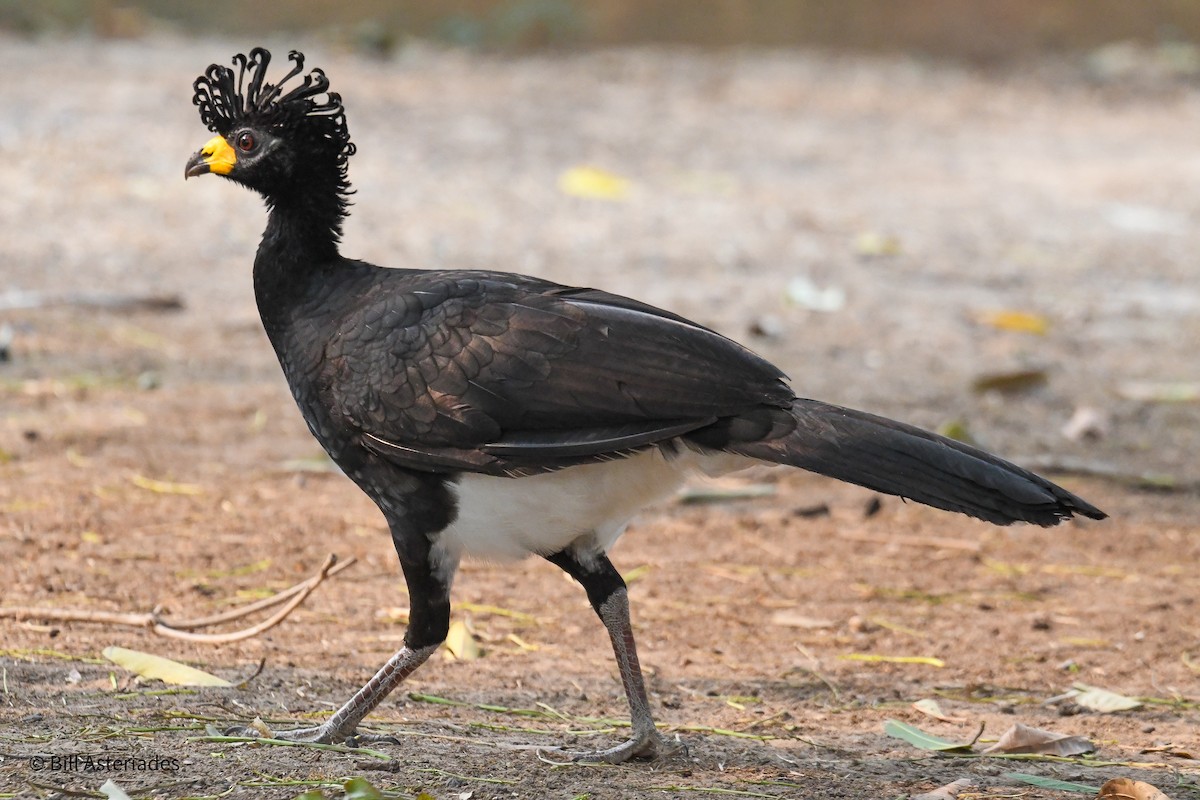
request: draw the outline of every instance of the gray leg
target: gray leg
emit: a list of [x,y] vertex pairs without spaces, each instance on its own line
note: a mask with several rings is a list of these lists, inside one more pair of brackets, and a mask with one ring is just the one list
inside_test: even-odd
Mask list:
[[[379,705],[385,697],[427,660],[445,639],[448,629],[450,611],[448,578],[431,569],[427,558],[418,562],[402,561],[410,599],[410,620],[403,647],[389,659],[378,672],[322,725],[272,733],[277,738],[291,741],[330,744],[356,739],[369,740],[371,737],[356,737],[355,730],[362,719]],[[239,725],[226,731],[230,735],[262,735],[256,730]]]
[[[439,645],[435,644],[416,650],[405,646],[388,660],[383,667],[336,712],[321,725],[271,733],[275,738],[289,741],[328,744],[335,744],[358,738],[368,741],[370,737],[357,737],[356,728],[363,718],[377,707],[390,692],[429,658]],[[226,732],[232,735],[259,735],[256,730],[239,727]]]
[[569,550],[547,556],[548,560],[560,567],[583,585],[593,607],[608,631],[629,705],[631,717],[632,736],[628,741],[609,749],[589,753],[571,754],[571,760],[620,763],[633,758],[652,759],[678,752],[683,745],[670,742],[657,731],[652,715],[638,658],[630,618],[627,590],[623,580],[606,556],[601,554],[583,561]]

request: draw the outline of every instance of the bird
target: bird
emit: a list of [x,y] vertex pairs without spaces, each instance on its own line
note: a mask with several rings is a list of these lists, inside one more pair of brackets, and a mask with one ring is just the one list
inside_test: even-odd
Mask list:
[[268,220],[253,263],[253,288],[262,323],[308,429],[343,473],[375,502],[386,521],[408,589],[411,610],[403,645],[345,704],[319,725],[272,733],[293,742],[360,742],[359,723],[443,644],[449,629],[451,584],[463,556],[502,561],[540,556],[579,582],[609,636],[630,712],[631,737],[604,750],[564,754],[569,760],[610,762],[667,757],[683,747],[657,730],[637,654],[626,585],[607,553],[639,510],[676,492],[692,474],[720,475],[763,463],[788,465],[999,525],[1023,522],[1049,527],[1077,516],[1101,520],[1106,514],[1066,489],[990,453],[901,422],[797,395],[780,369],[729,338],[681,316],[620,295],[499,271],[386,268],[341,256],[340,245],[349,202],[348,161],[354,154],[342,98],[319,67],[305,72],[305,56],[291,50],[288,71],[275,83],[268,81],[271,52],[258,47],[224,65],[213,63],[194,83],[194,104],[213,137],[186,162],[184,179],[214,173],[262,195]]

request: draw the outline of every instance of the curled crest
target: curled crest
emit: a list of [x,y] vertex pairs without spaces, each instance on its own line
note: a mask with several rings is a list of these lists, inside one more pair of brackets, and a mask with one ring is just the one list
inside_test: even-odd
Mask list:
[[232,58],[235,69],[214,63],[194,83],[194,103],[198,108],[202,121],[214,133],[225,136],[243,123],[317,139],[317,144],[336,149],[339,166],[344,169],[347,160],[356,150],[350,139],[340,94],[328,91],[330,83],[324,72],[317,67],[302,76],[300,83],[285,91],[285,85],[304,72],[304,55],[296,51],[289,51],[290,70],[276,85],[265,81],[272,55],[265,48],[253,48],[248,55],[238,54]]

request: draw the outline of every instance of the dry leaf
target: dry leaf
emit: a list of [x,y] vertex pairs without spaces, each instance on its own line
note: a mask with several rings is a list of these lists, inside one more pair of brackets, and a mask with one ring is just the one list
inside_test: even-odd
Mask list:
[[590,166],[576,166],[565,171],[560,175],[558,184],[561,191],[570,196],[613,201],[626,199],[632,187],[631,181],[613,173]]
[[103,650],[102,655],[114,663],[144,678],[161,680],[165,683],[176,685],[230,687],[230,682],[206,672],[172,660],[151,654],[119,647],[111,646]]
[[1125,778],[1118,778],[1106,782],[1101,788],[1096,800],[1171,800],[1168,796],[1152,785],[1146,783]]
[[994,391],[1005,393],[1017,393],[1031,390],[1042,386],[1048,381],[1048,375],[1044,369],[1017,369],[1010,371],[985,374],[978,377],[972,382],[972,389],[979,393]]
[[930,698],[915,701],[912,706],[915,710],[930,717],[944,722],[959,723],[966,722],[965,718],[948,715],[942,710],[939,703],[935,700]]
[[1183,759],[1192,760],[1197,760],[1197,757],[1187,750],[1173,744],[1164,744],[1166,745],[1144,748],[1138,752],[1145,754],[1148,753],[1159,753]]
[[959,797],[959,793],[973,786],[971,779],[963,778],[929,792],[918,795],[914,795],[911,800],[954,800]]
[[845,290],[839,286],[820,287],[810,279],[804,276],[797,276],[790,281],[786,290],[786,299],[791,304],[805,309],[827,313],[839,311],[844,307],[847,299]]
[[937,657],[914,656],[893,656],[870,654],[852,653],[838,656],[839,660],[848,660],[868,662],[907,664],[921,664],[941,668],[945,666],[945,662]]
[[834,627],[836,623],[831,620],[806,616],[791,610],[782,610],[774,613],[771,617],[770,622],[775,625],[812,630],[830,628]]
[[1018,723],[1007,730],[996,743],[981,752],[986,753],[1025,754],[1038,754],[1065,757],[1073,756],[1095,751],[1095,746],[1085,737],[1060,734],[1031,727]]
[[482,649],[464,621],[459,620],[451,623],[444,643],[450,657],[456,660],[465,661],[476,660],[482,656]]
[[109,800],[131,800],[128,794],[117,785],[113,780],[110,779],[100,786],[100,792]]
[[1096,440],[1102,439],[1108,434],[1111,424],[1111,419],[1109,414],[1103,410],[1091,407],[1081,406],[1076,409],[1068,422],[1062,427],[1061,432],[1064,437],[1071,441]]
[[1089,710],[1101,713],[1110,713],[1135,709],[1143,705],[1140,701],[1102,688],[1089,686],[1085,684],[1076,684],[1074,688],[1079,692],[1072,699],[1078,705]]

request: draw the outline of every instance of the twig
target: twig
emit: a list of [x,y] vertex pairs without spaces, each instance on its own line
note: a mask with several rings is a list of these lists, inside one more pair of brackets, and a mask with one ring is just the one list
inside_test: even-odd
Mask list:
[[[304,590],[309,583],[319,577],[321,573],[274,595],[228,611],[206,617],[169,623],[171,627],[181,631],[220,624],[238,619],[287,601],[294,595]],[[335,563],[324,572],[325,577],[332,577],[356,563],[356,558],[352,557],[344,562],[338,562],[335,556],[331,555],[327,560],[332,559]]]
[[[156,610],[148,613],[113,612],[75,609],[43,609],[28,607],[0,608],[0,617],[21,620],[48,620],[68,622],[84,622],[146,628],[161,636],[189,641],[211,643],[230,643],[253,637],[279,624],[327,578],[340,572],[356,562],[354,557],[338,564],[336,555],[330,554],[318,572],[309,578],[272,596],[230,611],[202,618],[172,622],[161,617]],[[267,619],[247,628],[227,633],[195,633],[195,629],[240,619],[257,612],[280,604],[284,606]]]

